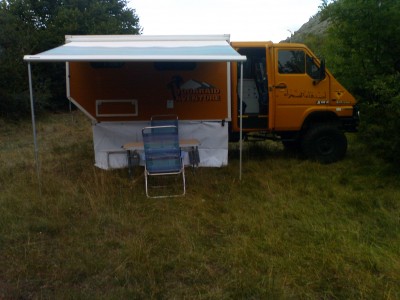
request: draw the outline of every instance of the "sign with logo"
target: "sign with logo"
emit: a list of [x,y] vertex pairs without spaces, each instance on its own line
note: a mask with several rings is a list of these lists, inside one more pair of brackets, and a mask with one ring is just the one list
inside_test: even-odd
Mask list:
[[179,76],[174,76],[173,81],[169,85],[170,90],[171,88],[172,95],[175,101],[180,102],[202,102],[221,101],[221,90],[218,88],[206,82],[202,82],[195,80],[191,79],[183,83],[180,83],[184,80]]

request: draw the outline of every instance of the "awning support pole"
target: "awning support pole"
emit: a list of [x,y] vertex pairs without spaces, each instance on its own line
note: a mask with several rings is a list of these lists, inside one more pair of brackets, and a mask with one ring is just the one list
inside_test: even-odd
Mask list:
[[39,192],[41,196],[41,187],[40,172],[40,168],[38,151],[38,147],[36,130],[35,113],[34,107],[33,88],[32,84],[31,65],[29,61],[28,63],[28,71],[29,83],[30,99],[31,111],[32,125],[34,144],[34,150],[36,169],[37,177],[39,185]]
[[243,179],[242,178],[242,155],[243,139],[242,126],[243,126],[242,122],[243,118],[242,119],[243,107],[243,62],[241,62],[240,67],[240,110],[240,143],[239,141],[240,147],[240,167],[239,180]]

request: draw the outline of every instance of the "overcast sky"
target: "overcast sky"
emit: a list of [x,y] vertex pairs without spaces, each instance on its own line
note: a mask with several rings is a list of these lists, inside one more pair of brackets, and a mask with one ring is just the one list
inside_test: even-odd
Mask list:
[[140,19],[140,24],[143,29],[143,34],[149,35],[200,34],[231,34],[231,41],[269,41],[278,42],[290,36],[290,32],[296,31],[314,15],[318,12],[318,7],[322,0],[200,0],[128,0],[130,8],[134,8]]

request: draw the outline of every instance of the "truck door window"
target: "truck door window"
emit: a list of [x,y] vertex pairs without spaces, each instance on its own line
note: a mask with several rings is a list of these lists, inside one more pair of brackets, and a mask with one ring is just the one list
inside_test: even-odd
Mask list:
[[320,75],[320,69],[316,64],[313,58],[307,55],[307,59],[306,68],[307,74],[313,79],[319,79]]
[[305,72],[305,55],[304,51],[300,50],[279,50],[278,55],[278,67],[279,73],[284,74],[304,74]]

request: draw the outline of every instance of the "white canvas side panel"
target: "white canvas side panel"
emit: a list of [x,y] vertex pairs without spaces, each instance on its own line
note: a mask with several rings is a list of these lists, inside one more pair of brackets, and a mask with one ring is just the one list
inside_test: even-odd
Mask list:
[[199,151],[200,157],[200,162],[199,166],[206,167],[220,167],[228,164],[228,125],[222,126],[221,122],[191,121],[189,122],[183,122],[179,124],[179,132],[180,138],[194,138],[200,141]]
[[122,149],[122,145],[130,141],[141,141],[141,129],[144,127],[149,125],[148,122],[136,122],[134,123],[99,123],[92,125],[93,133],[93,138],[95,158],[95,166],[104,169],[122,168],[127,167],[127,153]]
[[[142,141],[142,135],[141,131],[143,127],[149,126],[148,122],[115,123],[111,122],[109,123],[98,123],[93,126],[93,135],[95,158],[95,165],[100,168],[105,169],[122,168],[127,167],[127,153],[120,147],[125,143],[137,141]],[[179,135],[181,139],[185,139],[194,138],[200,141],[199,152],[200,158],[200,162],[199,166],[206,167],[220,167],[228,164],[228,125],[222,126],[220,122],[213,122],[209,121],[205,122],[197,121],[179,121]],[[184,155],[185,164],[189,164],[188,155]],[[142,159],[144,153],[139,153]]]

